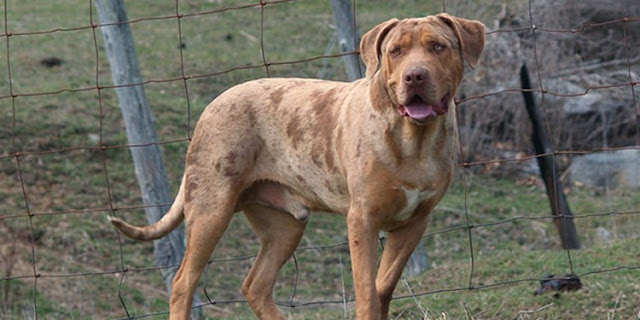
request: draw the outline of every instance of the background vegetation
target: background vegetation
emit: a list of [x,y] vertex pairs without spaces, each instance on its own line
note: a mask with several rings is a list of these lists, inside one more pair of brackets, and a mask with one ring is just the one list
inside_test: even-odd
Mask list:
[[[115,90],[95,88],[112,84],[99,29],[88,28],[31,34],[24,33],[91,26],[89,2],[63,1],[7,1],[0,16],[6,16],[5,35],[0,38],[0,203],[0,319],[35,319],[34,304],[40,319],[107,319],[127,317],[121,298],[131,316],[164,319],[168,308],[164,284],[153,264],[152,245],[122,239],[104,218],[114,210],[129,221],[144,224],[142,205],[128,149],[125,135]],[[569,252],[561,250],[542,183],[534,176],[523,172],[527,162],[486,162],[460,170],[454,185],[434,214],[424,239],[432,269],[399,283],[391,315],[399,319],[640,319],[639,220],[640,194],[630,190],[610,190],[567,184],[568,199],[575,214],[583,249]],[[268,76],[320,77],[338,80],[347,79],[339,57],[287,63],[339,52],[334,42],[335,29],[329,1],[294,1],[261,7],[206,13],[224,8],[257,3],[253,0],[194,0],[178,1],[183,42],[179,38],[175,1],[126,1],[133,32],[147,92],[155,119],[172,187],[177,191],[190,130],[207,103],[231,85],[268,75],[263,58],[270,63]],[[467,75],[460,99],[519,87],[517,69],[522,60],[535,63],[533,48],[536,43],[543,81],[556,77],[551,73],[596,64],[595,68],[571,73],[584,75],[582,89],[590,86],[593,73],[608,82],[612,71],[637,71],[639,62],[596,65],[637,55],[639,23],[613,24],[565,34],[543,33],[536,39],[529,37],[530,11],[537,26],[578,29],[593,17],[583,15],[585,6],[562,2],[510,1],[495,4],[484,1],[443,1],[447,12],[484,21],[490,30],[515,31],[489,33],[483,67]],[[354,318],[353,293],[343,217],[323,215],[312,217],[295,259],[283,268],[276,290],[278,300],[297,308],[282,308],[293,319]],[[464,161],[511,158],[513,154],[532,154],[519,93],[508,92],[464,101],[459,107]],[[231,300],[243,300],[239,287],[258,245],[241,214],[237,214],[215,253],[201,286],[215,303],[202,308],[207,318],[246,319],[252,316],[245,303],[222,303]],[[356,21],[361,32],[390,17],[422,16],[443,11],[442,1],[356,1]],[[556,131],[566,127],[554,103],[545,104],[557,150],[589,150],[603,145],[600,139],[570,145],[572,131]],[[542,277],[572,272],[581,276],[584,288],[576,292],[533,296]],[[633,1],[598,1],[598,19],[611,20],[625,15],[638,18],[638,4]],[[609,137],[618,146],[631,146],[639,134],[633,130],[633,104],[623,104],[620,134]],[[633,98],[628,86],[597,91],[629,102]],[[596,120],[586,130],[606,130]],[[590,46],[591,30],[600,43]],[[557,157],[562,164],[570,161],[569,157]],[[181,77],[188,74],[187,91]],[[108,149],[88,148],[101,145],[112,146]],[[17,159],[14,152],[27,152]]]

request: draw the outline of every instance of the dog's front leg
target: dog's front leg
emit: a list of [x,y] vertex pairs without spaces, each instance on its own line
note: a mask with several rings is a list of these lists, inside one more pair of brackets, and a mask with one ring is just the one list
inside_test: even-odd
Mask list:
[[388,316],[389,305],[392,297],[393,292],[408,260],[424,233],[427,226],[428,216],[416,218],[417,221],[408,224],[400,228],[390,231],[385,245],[376,280],[376,285],[381,305],[381,319],[386,320]]
[[381,318],[380,309],[380,303],[375,285],[375,275],[377,256],[377,251],[378,229],[369,213],[363,210],[355,210],[352,207],[347,216],[348,234],[354,281],[356,298],[356,315],[357,319],[368,320],[378,320]]

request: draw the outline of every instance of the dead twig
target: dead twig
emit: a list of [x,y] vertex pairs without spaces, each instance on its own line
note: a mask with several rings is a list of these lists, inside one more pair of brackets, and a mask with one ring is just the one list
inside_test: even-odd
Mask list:
[[525,310],[521,310],[518,312],[518,316],[519,320],[523,315],[533,314],[542,311],[551,307],[555,305],[553,302],[535,309]]
[[616,299],[615,304],[613,308],[613,311],[610,311],[607,316],[607,319],[610,320],[614,320],[616,315],[616,311],[618,307],[620,299],[620,298],[623,293],[624,292],[620,291],[619,292]]
[[636,56],[627,60],[626,58],[617,59],[613,60],[606,61],[599,63],[585,65],[578,67],[561,70],[556,73],[550,74],[542,74],[546,77],[560,77],[570,75],[574,75],[579,73],[583,73],[591,71],[598,70],[609,67],[624,65],[632,65],[640,62],[640,56]]

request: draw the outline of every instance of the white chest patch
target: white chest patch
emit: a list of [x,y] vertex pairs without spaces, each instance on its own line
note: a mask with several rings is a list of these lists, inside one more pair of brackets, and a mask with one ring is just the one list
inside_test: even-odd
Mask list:
[[394,217],[396,221],[404,221],[410,218],[419,204],[435,195],[437,193],[434,191],[422,191],[418,189],[409,189],[402,187],[398,188],[404,191],[407,203],[407,205],[397,213]]

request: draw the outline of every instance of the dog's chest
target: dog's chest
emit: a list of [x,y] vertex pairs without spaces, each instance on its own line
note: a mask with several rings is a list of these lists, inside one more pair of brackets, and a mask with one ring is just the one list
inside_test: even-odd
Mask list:
[[398,189],[403,191],[406,201],[405,206],[398,211],[394,216],[394,220],[401,222],[409,219],[416,209],[421,202],[429,200],[429,199],[436,195],[436,191],[415,189],[409,188],[401,187]]

